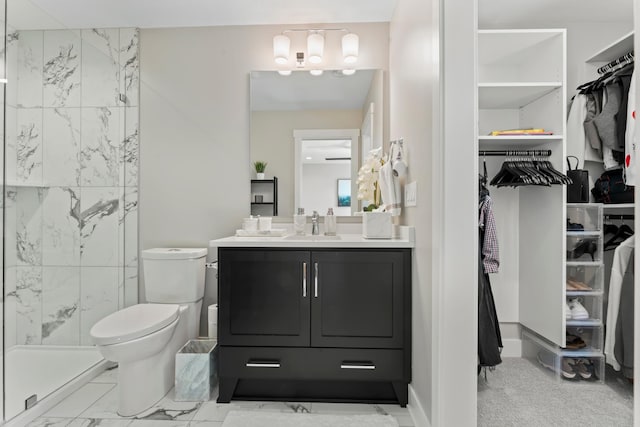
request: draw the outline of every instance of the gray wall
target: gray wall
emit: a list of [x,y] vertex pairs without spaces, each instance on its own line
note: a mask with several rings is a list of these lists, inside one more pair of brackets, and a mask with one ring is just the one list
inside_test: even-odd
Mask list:
[[[140,31],[141,108],[140,121],[140,249],[167,246],[207,247],[209,240],[231,235],[238,227],[243,217],[249,214],[251,169],[249,147],[249,71],[275,69],[272,54],[272,37],[290,26],[231,26],[223,27],[161,29],[144,29]],[[360,53],[357,68],[388,70],[389,23],[341,24],[360,36]],[[325,50],[327,68],[342,68],[339,40],[327,39]],[[213,275],[208,273],[205,306],[215,300],[216,287]],[[304,41],[292,36],[292,52],[301,49]],[[140,300],[144,301],[144,277],[141,273]]]

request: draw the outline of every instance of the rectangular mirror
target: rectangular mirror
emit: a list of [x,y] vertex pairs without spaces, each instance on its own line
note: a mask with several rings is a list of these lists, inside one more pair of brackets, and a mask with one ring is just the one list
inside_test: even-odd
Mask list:
[[[251,164],[257,161],[267,162],[266,179],[278,178],[278,215],[291,216],[301,206],[309,216],[315,209],[323,216],[331,207],[337,216],[350,216],[361,210],[361,203],[357,199],[357,173],[364,155],[373,148],[382,147],[383,135],[383,70],[358,70],[355,74],[345,75],[341,70],[325,71],[321,76],[313,76],[307,71],[294,71],[286,77],[275,71],[253,71],[250,75],[250,106],[251,116],[250,142]],[[267,205],[265,212],[251,211],[256,214],[271,215],[270,209]],[[251,200],[255,200],[256,194],[251,194]]]

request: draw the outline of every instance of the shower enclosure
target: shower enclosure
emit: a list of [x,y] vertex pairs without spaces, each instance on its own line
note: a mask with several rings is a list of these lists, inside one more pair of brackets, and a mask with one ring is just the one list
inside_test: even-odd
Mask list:
[[78,29],[61,28],[54,19],[30,21],[28,15],[12,16],[12,4],[28,0],[8,0],[6,19],[2,19],[4,42],[3,61],[6,81],[4,85],[3,182],[3,347],[4,419],[9,420],[103,360],[91,343],[89,331],[98,320],[119,309],[137,302],[138,292],[137,226],[138,116],[139,75],[138,64],[138,31],[132,28]]

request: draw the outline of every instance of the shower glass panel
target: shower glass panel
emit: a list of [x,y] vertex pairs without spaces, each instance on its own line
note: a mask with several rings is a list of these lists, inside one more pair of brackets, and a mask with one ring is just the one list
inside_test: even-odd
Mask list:
[[[4,178],[4,363],[5,419],[9,420],[104,360],[90,340],[90,329],[100,319],[126,306],[137,303],[137,269],[138,53],[138,30],[131,28],[68,28],[36,6],[25,8],[26,0],[8,0],[6,62],[8,80],[5,99]],[[38,11],[39,16],[25,16],[24,10]]]

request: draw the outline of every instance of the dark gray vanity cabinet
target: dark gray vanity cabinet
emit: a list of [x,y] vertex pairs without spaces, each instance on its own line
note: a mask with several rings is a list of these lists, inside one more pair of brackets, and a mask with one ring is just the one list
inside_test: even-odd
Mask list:
[[407,386],[410,381],[411,296],[410,249],[358,249],[219,248],[219,402],[229,402],[233,397],[252,399],[345,401],[407,403]]

